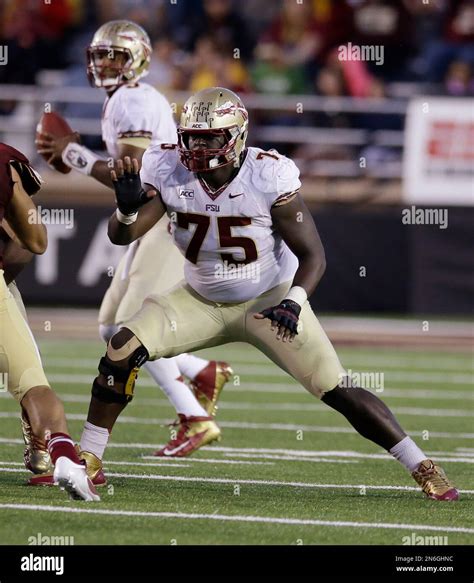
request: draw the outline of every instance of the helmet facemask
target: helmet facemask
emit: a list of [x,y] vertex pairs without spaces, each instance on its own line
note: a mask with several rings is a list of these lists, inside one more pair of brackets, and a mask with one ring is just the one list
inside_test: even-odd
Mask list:
[[[88,64],[87,69],[88,78],[91,85],[99,88],[112,89],[124,83],[133,78],[134,74],[131,68],[133,61],[132,53],[129,49],[109,47],[91,47],[87,49],[87,60]],[[105,64],[100,64],[96,61],[105,60],[109,61]],[[115,72],[115,75],[106,74],[110,71]]]
[[[192,129],[178,128],[178,144],[181,160],[184,166],[192,172],[207,172],[229,164],[233,162],[235,166],[239,166],[240,162],[240,153],[243,148],[243,144],[238,149],[239,141],[245,143],[245,135],[242,135],[237,125],[228,128],[211,130],[207,129],[200,130]],[[225,144],[220,148],[212,149],[208,148],[192,149],[189,148],[189,139],[190,135],[200,135],[221,135],[225,136],[226,140]]]

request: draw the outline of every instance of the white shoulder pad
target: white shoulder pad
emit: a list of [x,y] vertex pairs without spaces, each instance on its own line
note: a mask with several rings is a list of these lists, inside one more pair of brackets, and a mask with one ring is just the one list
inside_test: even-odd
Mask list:
[[146,88],[146,86],[139,85],[135,87],[122,87],[116,96],[119,102],[119,106],[116,110],[117,114],[117,118],[114,125],[117,131],[117,139],[128,137],[147,137],[152,138],[152,134],[161,113],[161,100],[155,99],[155,95]]
[[179,161],[177,145],[169,144],[158,144],[149,147],[145,152],[142,158],[142,164],[140,172],[140,176],[142,184],[149,184],[157,189],[161,191],[161,184],[164,179],[174,172]]
[[254,159],[253,164],[254,167],[253,178],[255,185],[259,190],[269,195],[269,202],[272,204],[283,195],[293,193],[301,188],[301,183],[299,179],[300,171],[294,162],[290,159],[280,154],[275,150],[271,150],[267,152],[255,148],[253,154]]

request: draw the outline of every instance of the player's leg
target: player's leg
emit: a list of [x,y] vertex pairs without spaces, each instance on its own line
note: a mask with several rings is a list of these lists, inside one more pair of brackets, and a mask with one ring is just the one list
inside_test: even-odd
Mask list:
[[195,398],[200,405],[209,415],[214,416],[216,415],[218,407],[217,403],[223,388],[233,375],[233,371],[229,363],[222,361],[208,361],[187,353],[174,357],[181,374],[186,376],[190,381],[190,387]]
[[[155,280],[160,278],[150,262],[151,258],[157,261],[149,248],[148,255],[145,255],[145,241],[140,241],[129,275],[129,280],[127,288],[118,306],[116,316],[117,330],[135,315],[140,309],[147,295],[159,293],[152,290],[164,287],[162,283],[158,285]],[[191,416],[207,416],[208,412],[200,403],[184,381],[178,362],[178,357],[163,359],[157,359],[153,361],[148,361],[144,364],[145,368],[165,394],[178,415]],[[199,373],[209,365],[208,361],[194,357],[198,363]],[[159,273],[163,272],[163,266],[159,265]]]
[[258,299],[251,308],[246,316],[248,340],[297,380],[308,390],[328,405],[342,414],[361,435],[387,450],[408,469],[427,495],[436,499],[445,500],[457,499],[457,491],[448,481],[442,469],[431,462],[410,437],[406,435],[393,414],[383,401],[369,391],[352,385],[342,366],[332,345],[308,303],[303,306],[300,316],[299,332],[292,343],[276,341],[276,331],[271,331],[269,321],[253,319],[253,314],[267,306],[277,304],[284,296],[285,291],[275,290],[274,301]]
[[[164,216],[139,242],[128,272],[129,283],[117,310],[115,323],[121,325],[129,320],[139,311],[146,297],[153,295],[161,295],[167,292],[182,280],[184,268],[184,258],[173,242],[168,230],[169,219]],[[178,414],[189,416],[206,414],[215,415],[220,392],[232,373],[228,364],[223,362],[210,361],[185,353],[163,362],[161,360],[149,361],[144,365],[152,377],[163,390]],[[191,381],[191,392],[184,381],[183,375]]]
[[145,367],[154,380],[161,388],[176,411],[178,415],[191,416],[208,416],[207,412],[200,404],[190,389],[185,383],[177,362],[177,357],[171,358],[161,358],[154,361],[147,362]]
[[[106,343],[118,332],[123,322],[128,320],[139,311],[145,298],[152,293],[154,289],[163,288],[160,274],[164,277],[164,281],[177,280],[175,273],[171,271],[171,266],[180,266],[183,260],[181,254],[174,247],[159,257],[164,257],[157,266],[155,249],[164,246],[169,247],[170,237],[164,224],[155,226],[145,237],[131,245],[119,263],[112,281],[104,297],[99,313],[100,335]],[[190,388],[185,384],[180,371],[174,358],[146,362],[145,367],[155,381],[162,389],[177,412],[179,419],[189,420],[208,416],[206,409],[202,407]],[[101,460],[109,439],[109,431],[104,427],[95,424],[88,419],[84,425],[80,442],[81,458],[85,459],[90,477],[96,486],[105,485],[107,481],[103,472]],[[162,451],[175,450],[174,444],[167,444]],[[207,366],[207,361],[203,361],[202,369]],[[38,478],[36,482],[46,483]]]
[[[26,468],[36,474],[52,473],[53,467],[51,463],[51,459],[47,450],[44,440],[34,434],[25,408],[21,405],[21,426],[23,437],[25,443],[24,458]],[[8,289],[16,303],[17,307],[23,317],[27,322],[27,316],[24,304],[21,295],[15,282],[13,281],[8,285]]]
[[[134,382],[139,367],[150,358],[173,356],[183,350],[195,350],[225,342],[225,335],[222,322],[216,321],[211,305],[204,304],[184,286],[176,288],[163,296],[154,296],[147,299],[140,310],[109,342],[106,355],[101,361],[99,368],[100,374],[95,380],[87,421],[92,424],[105,430],[110,433],[118,416],[132,398]],[[180,428],[175,442],[165,455],[184,455],[220,437],[220,430],[210,416],[192,416],[184,419],[180,414]],[[106,447],[96,443],[88,443],[88,450],[100,459]]]
[[44,374],[39,353],[30,330],[14,299],[6,287],[1,269],[0,271],[0,372],[4,375],[10,392],[23,408],[31,426],[32,434],[42,441],[42,447],[47,450],[54,468],[54,481],[69,492],[72,497],[87,500],[99,500],[97,493],[88,478],[84,466],[79,459],[69,434],[62,404],[56,394],[52,391]]
[[126,292],[129,281],[128,273],[136,250],[136,245],[131,245],[127,251],[122,257],[115,271],[111,282],[102,300],[98,317],[100,337],[107,343],[110,339],[119,329],[116,322],[117,311],[121,301]]
[[27,322],[27,316],[25,307],[23,302],[22,297],[18,288],[15,281],[13,281],[8,285],[8,289],[13,297],[18,308],[21,314]]

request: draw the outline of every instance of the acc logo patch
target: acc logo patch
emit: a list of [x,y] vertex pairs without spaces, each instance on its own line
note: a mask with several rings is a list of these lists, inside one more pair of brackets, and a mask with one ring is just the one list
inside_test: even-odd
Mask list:
[[181,199],[194,199],[194,190],[188,190],[182,189],[184,190],[180,190],[179,197]]

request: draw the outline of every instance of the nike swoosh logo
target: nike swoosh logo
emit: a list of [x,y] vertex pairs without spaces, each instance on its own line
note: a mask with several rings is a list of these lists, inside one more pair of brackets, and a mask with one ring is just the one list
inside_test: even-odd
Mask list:
[[189,444],[192,443],[192,439],[196,437],[200,437],[206,434],[208,430],[206,428],[206,430],[195,435],[188,439],[180,445],[177,447],[171,450],[166,448],[163,452],[165,456],[171,456],[182,450],[184,448]]
[[242,196],[245,194],[243,193],[239,193],[241,194],[237,194],[235,195],[229,194],[229,198],[232,199],[237,197]]
[[163,452],[165,456],[171,456],[176,453],[180,451],[182,449],[187,445],[189,444],[191,440],[189,438],[187,441],[183,443],[179,446],[171,450],[165,449]]

